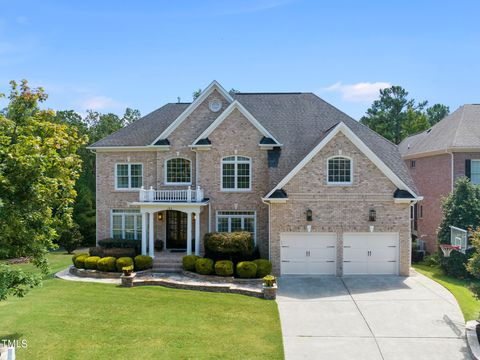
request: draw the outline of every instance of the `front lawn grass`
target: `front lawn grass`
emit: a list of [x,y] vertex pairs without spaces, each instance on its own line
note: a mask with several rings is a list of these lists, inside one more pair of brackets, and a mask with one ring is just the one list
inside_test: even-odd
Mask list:
[[[10,297],[7,301],[0,302],[0,339],[7,338],[27,339],[28,348],[17,350],[17,359],[221,359],[283,359],[282,339],[276,302],[263,300],[240,295],[169,289],[161,287],[147,287],[123,288],[113,285],[66,281],[48,277],[40,288],[33,289],[24,299]],[[53,262],[51,270],[59,270],[69,265],[71,256],[52,252],[48,258]],[[31,264],[19,265],[31,270]]]
[[422,264],[413,264],[413,267],[420,273],[434,280],[449,290],[455,297],[460,307],[466,321],[476,319],[479,317],[480,311],[480,301],[477,300],[469,289],[469,285],[476,280],[471,280],[459,279],[445,275],[440,267],[436,266],[434,267]]

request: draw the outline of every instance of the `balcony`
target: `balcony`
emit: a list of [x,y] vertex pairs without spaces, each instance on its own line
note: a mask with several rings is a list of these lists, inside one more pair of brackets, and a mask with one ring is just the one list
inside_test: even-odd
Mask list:
[[182,190],[156,190],[151,187],[147,190],[142,187],[139,192],[139,202],[146,203],[177,203],[181,202],[190,203],[201,203],[204,199],[204,191],[198,185],[196,189],[192,190],[189,185],[188,189]]

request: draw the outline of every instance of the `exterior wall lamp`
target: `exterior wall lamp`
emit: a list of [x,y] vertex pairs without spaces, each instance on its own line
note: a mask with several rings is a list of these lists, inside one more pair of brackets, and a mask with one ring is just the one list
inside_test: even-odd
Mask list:
[[308,209],[306,211],[306,221],[307,221],[311,222],[312,220],[312,210]]
[[158,213],[157,217],[158,221],[162,221],[163,219],[163,213],[162,212],[158,212]]

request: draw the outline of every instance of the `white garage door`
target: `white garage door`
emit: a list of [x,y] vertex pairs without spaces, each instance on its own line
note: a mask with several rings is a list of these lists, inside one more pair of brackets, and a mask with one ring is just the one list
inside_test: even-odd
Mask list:
[[281,274],[300,275],[308,274],[310,275],[329,274],[334,275],[336,272],[336,233],[283,233],[281,236]]
[[398,266],[399,244],[397,233],[344,233],[343,237],[344,241],[343,260],[343,271],[344,275],[353,274],[398,274]]

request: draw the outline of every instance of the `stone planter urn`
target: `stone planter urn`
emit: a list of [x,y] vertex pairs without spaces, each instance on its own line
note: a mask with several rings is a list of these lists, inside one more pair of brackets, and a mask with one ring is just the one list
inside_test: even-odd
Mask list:
[[121,285],[124,287],[131,287],[133,286],[133,282],[136,275],[135,273],[131,273],[128,275],[122,274],[121,277]]
[[273,286],[267,286],[263,285],[263,293],[264,299],[269,300],[276,300],[277,286],[275,283]]

